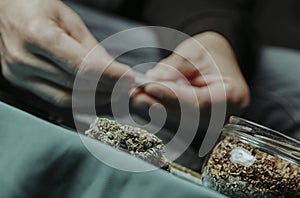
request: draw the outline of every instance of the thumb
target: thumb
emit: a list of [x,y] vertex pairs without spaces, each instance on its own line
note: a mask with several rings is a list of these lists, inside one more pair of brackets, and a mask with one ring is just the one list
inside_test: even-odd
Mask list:
[[146,73],[147,76],[153,79],[160,80],[176,80],[182,77],[182,75],[188,78],[194,76],[199,73],[197,68],[186,58],[185,58],[174,52],[174,53],[157,64],[156,67],[150,70]]
[[99,45],[98,45],[86,55],[80,69],[82,75],[87,75],[87,77],[94,77],[98,78],[99,74],[103,74],[106,77],[114,81],[119,79],[122,78],[126,79],[133,83],[134,79],[134,74],[130,67],[124,64],[115,61],[113,57],[111,57],[103,47]]
[[82,46],[88,53],[86,56],[84,61],[86,66],[87,66],[86,71],[89,75],[98,73],[100,70],[105,75],[110,78],[116,80],[123,77],[131,82],[135,81],[134,80],[134,75],[128,66],[120,63],[114,60],[107,52],[97,41],[91,33],[78,15],[66,5],[62,4],[60,11],[60,15],[62,26],[66,32]]
[[113,61],[109,66],[105,72],[107,72],[107,73],[111,78],[116,79],[124,78],[124,80],[131,82],[129,83],[134,83],[135,74],[134,73],[130,67],[126,65],[116,61]]
[[60,2],[61,4],[59,11],[59,17],[60,27],[71,37],[78,42],[88,50],[90,50],[95,47],[98,43],[97,41],[88,29],[82,20],[79,15],[78,15],[70,8],[62,2]]

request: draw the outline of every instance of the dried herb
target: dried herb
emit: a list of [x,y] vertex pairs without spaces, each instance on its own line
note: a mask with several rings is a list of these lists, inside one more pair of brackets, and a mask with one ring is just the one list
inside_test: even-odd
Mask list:
[[[202,176],[204,185],[220,192],[228,196],[235,197],[300,197],[300,168],[298,165],[273,155],[267,153],[241,141],[237,138],[229,137],[224,137],[212,152],[204,169]],[[245,149],[253,156],[255,157],[255,161],[248,167],[231,161],[231,151],[239,147]]]
[[90,128],[84,134],[88,136],[98,140],[104,143],[126,152],[132,155],[148,162],[154,165],[161,167],[168,168],[168,162],[164,155],[165,151],[164,145],[161,139],[145,130],[140,128],[127,125],[122,125],[113,120],[111,120],[104,118],[97,118],[94,123],[91,124]]

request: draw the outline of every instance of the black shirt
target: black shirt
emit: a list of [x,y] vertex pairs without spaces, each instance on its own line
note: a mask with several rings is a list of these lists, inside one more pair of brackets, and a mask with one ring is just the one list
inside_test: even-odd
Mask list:
[[226,37],[231,44],[237,56],[239,62],[242,67],[251,66],[255,58],[255,52],[260,45],[269,45],[285,47],[300,50],[300,39],[297,38],[300,34],[300,0],[205,0],[146,0],[142,5],[140,0],[128,0],[123,2],[123,9],[121,13],[132,18],[145,21],[152,25],[157,25],[169,27],[177,29],[192,35],[202,32],[211,30],[219,33]]

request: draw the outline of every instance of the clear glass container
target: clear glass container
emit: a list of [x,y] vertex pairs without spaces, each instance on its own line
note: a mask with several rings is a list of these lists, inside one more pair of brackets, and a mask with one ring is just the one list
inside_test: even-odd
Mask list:
[[241,118],[235,117],[231,117],[228,124],[224,126],[219,140],[212,151],[208,156],[202,170],[202,179],[203,185],[231,197],[300,197],[300,142],[281,133]]

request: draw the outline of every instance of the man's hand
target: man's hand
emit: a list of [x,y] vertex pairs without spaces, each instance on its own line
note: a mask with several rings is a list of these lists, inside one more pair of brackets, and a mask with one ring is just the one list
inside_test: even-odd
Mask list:
[[[60,1],[56,0],[2,0],[0,3],[0,49],[1,55],[2,73],[7,80],[16,85],[24,88],[32,92],[46,100],[60,106],[69,106],[71,103],[73,82],[80,67],[84,61],[84,72],[87,82],[90,75],[103,73],[97,93],[102,98],[101,103],[108,102],[112,86],[125,72],[124,85],[128,90],[135,77],[131,71],[125,73],[130,69],[126,66],[114,61],[102,47],[98,46],[93,52],[86,56],[98,43],[88,30],[78,15]],[[83,95],[89,88],[89,87],[81,87]]]
[[[231,47],[225,38],[219,34],[212,32],[205,32],[197,35],[183,42],[175,49],[174,53],[162,61],[153,69],[147,72],[147,76],[163,84],[150,83],[141,90],[133,92],[133,104],[140,106],[149,106],[155,103],[162,103],[168,108],[172,102],[179,99],[183,102],[190,104],[198,108],[203,108],[218,103],[227,102],[241,108],[246,107],[249,102],[249,89],[241,73]],[[199,46],[199,43],[206,48],[204,49]]]

